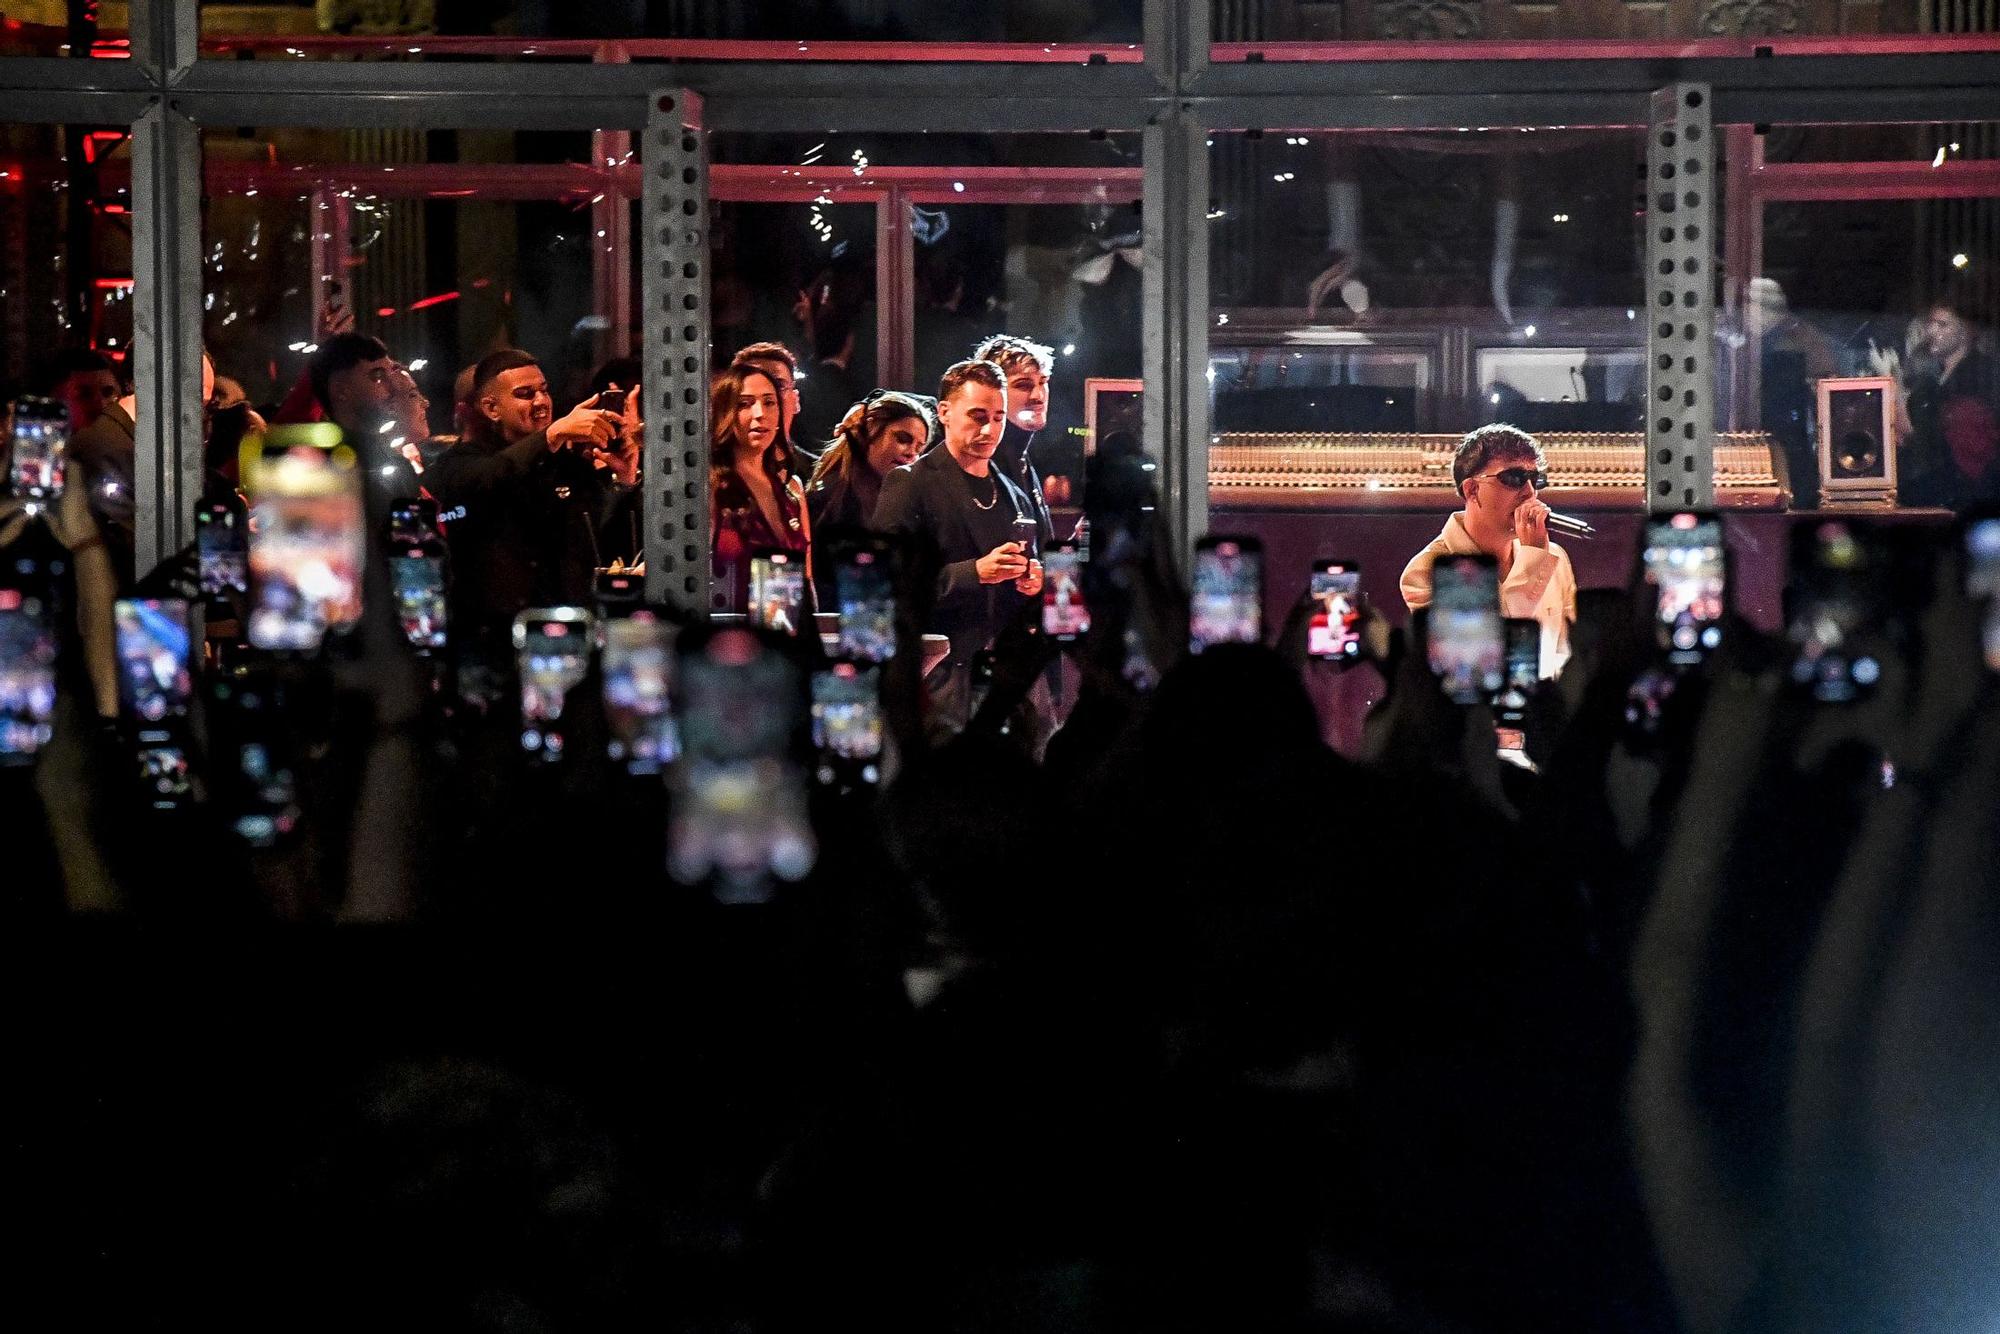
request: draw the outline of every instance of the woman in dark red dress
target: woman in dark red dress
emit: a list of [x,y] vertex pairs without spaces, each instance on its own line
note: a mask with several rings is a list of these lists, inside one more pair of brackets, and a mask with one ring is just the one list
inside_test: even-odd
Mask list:
[[742,613],[749,608],[750,558],[758,551],[774,549],[798,553],[806,559],[810,587],[810,527],[804,481],[792,468],[786,442],[783,402],[776,384],[764,370],[738,361],[714,381],[711,398],[713,436],[711,453],[712,565],[711,609]]

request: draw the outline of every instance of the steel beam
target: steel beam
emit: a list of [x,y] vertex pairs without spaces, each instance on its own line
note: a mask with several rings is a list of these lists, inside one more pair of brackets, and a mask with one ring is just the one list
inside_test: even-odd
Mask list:
[[647,174],[642,219],[643,373],[646,443],[642,467],[647,598],[689,616],[704,616],[709,609],[711,527],[709,465],[711,451],[708,402],[710,354],[710,208],[702,98],[684,88],[662,88],[649,95],[650,115],[641,152]]
[[[134,471],[137,567],[141,575],[193,540],[193,508],[203,481],[201,202],[202,151],[198,127],[169,97],[157,100],[133,122],[132,241],[134,319],[133,368],[137,403]],[[135,58],[148,76],[165,81],[194,61],[195,6],[173,0],[136,0],[132,8]]]
[[583,64],[448,64],[255,60],[198,62],[174,87],[188,113],[204,123],[488,128],[637,129],[647,125],[647,96],[658,85],[688,86],[699,91],[722,119],[711,118],[710,131],[807,132],[944,130],[1010,132],[1140,128],[1159,89],[1142,65],[1058,66],[810,64],[776,71],[770,66]]
[[128,124],[136,120],[158,94],[158,88],[139,62],[31,57],[0,57],[0,122],[27,124]]
[[1647,504],[1650,512],[1712,508],[1716,376],[1714,367],[1716,157],[1709,88],[1682,82],[1657,91],[1651,100],[1646,217],[1648,398],[1647,403]]
[[1192,544],[1207,530],[1210,391],[1208,376],[1208,159],[1205,130],[1190,117],[1174,114],[1144,132],[1145,193],[1142,208],[1143,433],[1146,450],[1158,466],[1162,503],[1183,569],[1191,568]]
[[1207,531],[1210,394],[1208,377],[1208,236],[1209,162],[1206,130],[1180,92],[1203,78],[1210,60],[1210,7],[1173,0],[1144,0],[1143,19],[1147,70],[1171,97],[1150,120],[1144,133],[1142,164],[1142,435],[1154,464],[1166,520],[1181,569],[1192,569],[1193,544]]
[[172,83],[185,75],[194,65],[198,55],[199,15],[196,0],[135,0],[130,6],[130,47],[132,59],[163,85]]
[[[911,202],[902,188],[892,186],[877,204],[876,265],[877,359],[877,381],[886,387],[914,384],[914,355],[916,304]],[[806,442],[810,448],[818,448],[820,442]],[[930,392],[931,386],[912,386]]]

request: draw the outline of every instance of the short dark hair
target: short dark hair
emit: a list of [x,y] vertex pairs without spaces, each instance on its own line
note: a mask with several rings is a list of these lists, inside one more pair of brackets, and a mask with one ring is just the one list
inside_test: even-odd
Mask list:
[[973,359],[958,362],[947,369],[941,378],[937,398],[940,403],[950,399],[968,383],[977,383],[1005,393],[1005,381],[999,366],[990,361]]
[[390,358],[389,350],[382,341],[371,336],[354,333],[343,333],[334,336],[320,346],[310,359],[309,373],[314,395],[322,410],[330,414],[332,410],[329,394],[330,381],[333,376],[361,364]]
[[509,371],[526,367],[540,367],[540,362],[534,355],[517,348],[503,348],[490,353],[479,361],[474,370],[472,386],[469,396],[471,401],[476,402],[481,392],[492,380]]
[[1520,458],[1531,459],[1539,470],[1547,466],[1543,450],[1531,435],[1511,425],[1495,423],[1479,427],[1464,435],[1455,452],[1453,463],[1454,489],[1462,496],[1463,482],[1479,473],[1491,461],[1498,459]]
[[798,364],[797,357],[784,344],[774,341],[761,341],[749,345],[736,352],[731,358],[732,362],[779,362],[785,365],[789,371],[796,375]]
[[45,386],[52,390],[74,375],[102,372],[111,373],[116,379],[118,372],[110,359],[96,350],[84,347],[67,347],[57,351],[51,360],[45,378]]
[[1025,363],[1032,362],[1046,376],[1052,373],[1054,364],[1052,347],[1013,335],[1003,333],[990,336],[982,341],[973,353],[974,359],[993,362],[1009,375]]

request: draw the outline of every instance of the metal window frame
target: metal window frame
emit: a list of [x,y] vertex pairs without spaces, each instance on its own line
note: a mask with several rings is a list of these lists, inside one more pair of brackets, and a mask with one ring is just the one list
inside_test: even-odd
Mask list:
[[[1141,58],[1072,59],[953,45],[934,50],[943,59],[881,61],[882,51],[817,49],[805,61],[408,63],[202,59],[196,0],[133,0],[131,60],[0,58],[0,121],[129,125],[134,131],[135,323],[141,400],[139,502],[142,561],[159,560],[186,541],[190,488],[199,485],[200,128],[207,125],[644,130],[656,90],[681,87],[701,96],[708,131],[987,132],[1143,131],[1145,144],[1144,376],[1149,386],[1145,443],[1162,465],[1172,524],[1189,544],[1206,521],[1207,129],[1414,129],[1465,126],[1645,124],[1650,94],[1673,82],[1709,85],[1716,125],[2000,120],[2000,52],[1990,40],[1919,52],[1893,42],[1686,43],[1683,54],[1557,45],[1553,58],[1489,47],[1210,47],[1207,6],[1146,0]],[[173,401],[170,414],[143,405]]]

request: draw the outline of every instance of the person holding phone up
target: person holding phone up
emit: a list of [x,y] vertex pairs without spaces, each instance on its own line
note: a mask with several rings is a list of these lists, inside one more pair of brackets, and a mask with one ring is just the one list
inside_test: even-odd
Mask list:
[[993,462],[1006,421],[1007,394],[1001,370],[991,362],[971,360],[956,363],[943,374],[938,395],[938,416],[944,431],[944,446],[891,471],[883,479],[870,527],[882,532],[909,535],[934,546],[941,565],[929,631],[947,636],[951,645],[949,657],[927,678],[935,707],[954,718],[953,701],[969,698],[970,663],[1042,591],[1043,571],[1031,548],[1037,525],[1031,501]]
[[1548,508],[1536,494],[1547,484],[1545,455],[1533,437],[1511,425],[1489,423],[1465,435],[1454,455],[1453,478],[1464,507],[1449,517],[1441,534],[1407,564],[1399,584],[1411,612],[1431,605],[1433,564],[1440,555],[1490,555],[1498,564],[1502,616],[1536,620],[1543,630],[1539,672],[1544,679],[1556,676],[1569,656],[1569,626],[1576,619],[1577,589],[1570,558],[1547,535]]
[[455,576],[452,620],[498,645],[510,634],[513,616],[530,606],[588,604],[593,594],[595,569],[614,553],[612,525],[621,493],[636,485],[643,426],[638,416],[639,388],[634,385],[617,413],[601,408],[597,395],[560,416],[554,413],[548,385],[537,358],[519,349],[502,349],[483,358],[474,374],[473,411],[466,437],[439,456],[424,476],[427,487],[445,511],[462,510],[447,529]]

